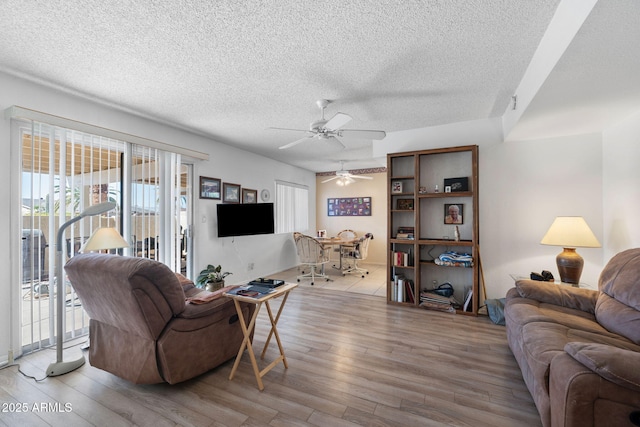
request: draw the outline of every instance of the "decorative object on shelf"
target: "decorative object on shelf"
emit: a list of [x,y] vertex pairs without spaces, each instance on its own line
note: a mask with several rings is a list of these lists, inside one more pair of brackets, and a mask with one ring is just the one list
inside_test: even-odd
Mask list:
[[451,186],[445,186],[444,188],[444,192],[447,193],[451,193],[452,191],[452,190]]
[[260,196],[262,201],[265,202],[269,201],[270,197],[270,193],[268,189],[263,189],[261,192]]
[[583,259],[576,251],[576,247],[595,248],[601,247],[600,243],[582,216],[565,216],[556,218],[550,227],[540,243],[546,245],[560,246],[564,249],[556,258],[557,266],[560,276],[561,282],[573,284],[578,284],[580,279],[584,263]]
[[200,179],[200,199],[221,199],[221,181],[220,179],[201,176]]
[[242,203],[246,204],[257,203],[257,190],[253,190],[244,188],[242,188]]
[[349,198],[331,198],[327,199],[328,209],[328,216],[371,216],[372,197],[351,197]]
[[450,178],[444,179],[444,186],[451,186],[451,192],[464,192],[468,191],[468,177],[460,177],[458,178]]
[[413,210],[414,208],[414,200],[412,199],[398,199],[397,202],[397,210]]
[[240,192],[241,188],[240,185],[224,182],[223,185],[223,202],[228,203],[240,203]]
[[403,192],[403,183],[400,181],[396,181],[392,182],[391,192],[395,194],[399,194]]
[[210,264],[206,268],[202,270],[196,280],[197,287],[203,288],[208,291],[212,292],[221,288],[224,287],[224,280],[226,276],[233,274],[229,272],[222,272],[221,265],[215,266]]
[[444,224],[463,224],[463,204],[444,204]]
[[439,193],[439,187],[436,183],[434,190],[435,193]]
[[56,362],[52,362],[48,367],[46,372],[47,376],[57,376],[65,374],[74,370],[82,366],[85,362],[84,355],[76,360],[68,362],[64,362],[63,357],[63,340],[64,336],[63,323],[63,317],[65,312],[66,290],[66,285],[65,276],[63,272],[63,240],[65,230],[70,226],[83,218],[102,214],[114,209],[116,206],[116,202],[105,202],[88,207],[77,216],[62,224],[58,230],[56,238],[55,278],[56,294]]
[[420,186],[419,189],[419,194],[427,194],[427,190],[425,186]]

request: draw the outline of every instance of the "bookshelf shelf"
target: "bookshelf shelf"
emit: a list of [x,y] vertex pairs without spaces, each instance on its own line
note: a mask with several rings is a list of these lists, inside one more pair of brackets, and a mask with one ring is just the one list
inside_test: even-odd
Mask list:
[[[424,306],[430,308],[442,302],[442,298],[432,297],[432,290],[445,283],[452,284],[453,292],[451,301],[457,301],[444,311],[456,311],[463,314],[477,315],[479,278],[478,258],[478,147],[474,145],[387,154],[388,177],[388,272],[387,303],[415,307]],[[435,263],[435,258],[451,256],[461,261],[446,261]],[[448,215],[450,205],[457,205],[458,217]],[[414,209],[397,209],[399,201],[403,206],[411,203]],[[435,192],[436,185],[439,191]]]

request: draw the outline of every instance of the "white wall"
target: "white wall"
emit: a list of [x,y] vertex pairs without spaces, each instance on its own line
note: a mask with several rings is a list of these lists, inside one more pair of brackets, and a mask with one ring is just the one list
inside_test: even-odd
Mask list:
[[[602,191],[602,141],[599,135],[589,135],[523,142],[504,142],[499,118],[391,133],[381,144],[374,144],[374,155],[381,156],[388,153],[462,145],[479,145],[480,260],[489,298],[502,298],[513,284],[510,273],[526,275],[533,271],[550,270],[558,277],[555,258],[562,248],[540,245],[540,241],[556,216],[583,215],[599,240],[603,240]],[[595,287],[602,265],[602,249],[578,249],[585,260],[582,281]]]
[[636,114],[607,130],[603,133],[604,191],[603,205],[605,226],[604,233],[605,261],[617,253],[623,250],[640,246],[640,222],[637,217],[640,209],[640,110]]
[[[315,231],[315,174],[311,172],[218,143],[206,138],[113,109],[79,97],[70,95],[30,82],[0,73],[0,112],[15,105],[179,146],[185,146],[210,155],[210,161],[197,161],[194,165],[194,186],[197,186],[201,175],[213,177],[261,191],[264,187],[270,190],[273,199],[275,179],[308,185],[310,192],[310,229]],[[233,272],[227,282],[235,283],[287,269],[298,263],[291,235],[267,235],[217,239],[216,234],[216,201],[198,199],[194,188],[194,216],[195,254],[194,267],[197,272],[209,263],[221,264],[225,270]],[[19,230],[10,230],[10,217],[20,215],[20,194],[11,194],[11,188],[17,188],[16,180],[11,178],[9,149],[20,149],[10,146],[10,120],[3,118],[0,122],[0,144],[5,154],[0,162],[0,196],[5,203],[0,204],[0,217],[4,219],[0,225],[0,296],[0,356],[0,363],[6,361],[8,348],[12,348],[17,355],[18,312],[14,308],[19,297],[19,284],[17,278],[10,275],[12,265],[18,265],[20,257]],[[253,271],[246,271],[249,263],[255,264]],[[9,242],[14,235],[14,248]]]

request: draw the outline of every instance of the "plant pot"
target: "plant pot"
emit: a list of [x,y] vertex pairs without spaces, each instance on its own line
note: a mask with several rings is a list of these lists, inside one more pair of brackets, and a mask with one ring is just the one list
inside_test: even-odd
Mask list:
[[206,291],[212,292],[221,289],[223,286],[224,288],[224,280],[216,282],[210,282],[206,283],[205,288]]

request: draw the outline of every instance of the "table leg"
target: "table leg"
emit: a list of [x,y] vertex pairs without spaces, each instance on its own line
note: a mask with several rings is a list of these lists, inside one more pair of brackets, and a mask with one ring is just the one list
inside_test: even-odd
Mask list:
[[275,318],[274,319],[268,300],[266,303],[268,313],[271,324],[271,328],[264,346],[263,350],[261,354],[261,359],[264,359],[265,354],[271,338],[273,336],[275,336],[281,357],[285,368],[288,368],[288,364],[285,356],[283,347],[280,340],[279,335],[277,331],[277,323],[283,310],[285,304],[287,300],[289,293],[287,292],[284,296]]
[[248,351],[255,376],[258,384],[258,388],[262,391],[264,387],[259,369],[257,363],[250,338],[252,332],[254,328],[261,304],[260,303],[256,304],[256,308],[250,321],[248,326],[246,325],[239,301],[234,299],[234,302],[239,319],[240,325],[244,335],[244,339],[240,348],[230,374],[229,380],[232,380],[239,365],[243,353],[246,347]]

